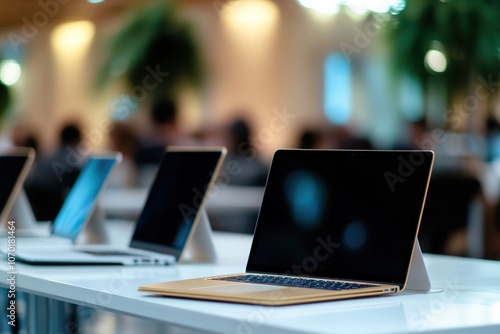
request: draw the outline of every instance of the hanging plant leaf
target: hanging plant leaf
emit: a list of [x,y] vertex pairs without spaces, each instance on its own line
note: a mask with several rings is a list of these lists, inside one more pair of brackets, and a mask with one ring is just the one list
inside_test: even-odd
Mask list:
[[[465,93],[469,87],[470,81],[475,76],[487,77],[492,75],[496,78],[500,71],[500,23],[498,19],[500,12],[500,0],[440,0],[408,0],[405,8],[394,18],[396,22],[389,31],[388,35],[392,51],[392,63],[397,74],[409,73],[416,77],[425,88],[431,80],[442,80],[450,95],[458,93]],[[432,72],[425,66],[424,59],[428,51],[436,45],[440,46],[446,59],[446,69],[441,73]]]
[[129,17],[126,24],[108,41],[107,59],[99,73],[97,84],[100,89],[112,79],[123,78],[132,87],[142,87],[156,95],[161,95],[172,91],[184,84],[198,86],[202,83],[203,72],[198,48],[190,25],[180,19],[173,1],[161,0],[150,6],[135,10]]

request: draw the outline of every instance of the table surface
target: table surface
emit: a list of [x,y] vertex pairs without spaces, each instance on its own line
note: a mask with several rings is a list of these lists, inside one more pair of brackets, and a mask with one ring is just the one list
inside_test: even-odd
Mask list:
[[[395,295],[290,306],[271,307],[160,297],[136,291],[138,287],[143,284],[231,273],[244,272],[252,236],[219,232],[213,235],[219,259],[216,264],[179,264],[163,267],[85,266],[32,266],[16,263],[17,276],[16,289],[34,294],[68,302],[107,310],[201,330],[229,333],[399,333],[406,332],[463,333],[467,332],[500,333],[500,262],[424,254],[424,258],[429,272],[433,290],[428,293],[417,293],[403,292]],[[0,259],[0,285],[5,287],[7,283],[7,259]]]

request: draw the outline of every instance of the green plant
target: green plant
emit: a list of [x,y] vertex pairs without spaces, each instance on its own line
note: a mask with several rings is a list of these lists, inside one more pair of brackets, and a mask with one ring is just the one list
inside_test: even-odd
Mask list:
[[97,83],[99,88],[108,83],[110,79],[119,77],[124,79],[132,87],[145,87],[145,78],[151,77],[151,71],[164,73],[154,82],[149,81],[149,86],[155,89],[146,88],[155,95],[162,95],[169,94],[185,84],[197,86],[202,82],[203,74],[202,66],[197,45],[189,24],[181,19],[173,2],[168,0],[160,0],[149,6],[137,9],[132,13],[126,23],[111,39],[108,43],[107,58],[99,74]]
[[[397,74],[408,73],[416,77],[425,89],[431,81],[441,82],[446,88],[449,107],[456,95],[465,94],[470,87],[471,81],[480,76],[486,77],[491,76],[497,77],[500,72],[500,0],[408,0],[406,6],[395,18],[394,24],[389,31],[389,36],[393,57],[392,62]],[[426,53],[437,44],[447,59],[447,66],[445,71],[441,73],[434,73],[426,68],[424,61]]]

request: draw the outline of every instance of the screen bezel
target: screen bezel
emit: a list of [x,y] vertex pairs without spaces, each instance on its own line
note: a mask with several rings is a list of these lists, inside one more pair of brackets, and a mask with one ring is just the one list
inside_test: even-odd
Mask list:
[[[324,155],[330,159],[335,156],[339,156],[339,158],[353,157],[358,159],[364,157],[396,158],[402,155],[406,155],[423,153],[426,158],[424,164],[427,164],[428,172],[420,210],[418,219],[416,219],[415,234],[408,238],[414,241],[407,245],[402,251],[405,255],[406,261],[403,265],[403,274],[399,277],[390,277],[380,276],[370,281],[377,283],[390,284],[398,285],[402,289],[406,286],[409,270],[413,255],[414,245],[417,239],[418,232],[421,222],[423,211],[433,167],[435,155],[433,151],[427,150],[352,150],[334,149],[330,150],[326,149],[311,150],[299,149],[279,149],[274,154],[266,184],[266,188],[273,183],[270,178],[276,178],[280,176],[273,171],[273,163],[278,160],[291,159],[290,163],[297,160],[306,159],[312,155],[320,155]],[[259,246],[257,241],[261,233],[262,227],[265,223],[262,218],[263,214],[263,210],[274,210],[273,202],[274,200],[269,193],[265,191],[254,232],[254,236],[251,247],[247,264],[246,271],[256,273],[268,273],[283,274],[283,268],[276,267],[272,268],[268,266],[261,266],[253,264]],[[368,281],[365,279],[360,279],[360,281]]]
[[[135,230],[130,243],[130,247],[142,250],[155,252],[174,256],[177,262],[178,261],[183,258],[188,250],[188,246],[192,239],[194,232],[197,228],[203,212],[205,210],[207,199],[207,194],[210,192],[214,185],[227,153],[227,149],[222,146],[167,146],[159,168],[161,168],[161,164],[167,163],[167,155],[170,153],[176,153],[180,152],[185,153],[190,153],[194,154],[202,152],[209,152],[218,153],[219,155],[217,162],[215,166],[208,185],[201,201],[201,202],[196,211],[194,220],[184,244],[181,250],[165,245],[161,245],[140,240],[134,240]],[[145,210],[149,201],[149,197],[153,195],[152,190],[157,181],[156,177],[150,187],[143,211]],[[136,223],[136,230],[137,228],[137,223],[140,221],[141,217],[139,217]]]

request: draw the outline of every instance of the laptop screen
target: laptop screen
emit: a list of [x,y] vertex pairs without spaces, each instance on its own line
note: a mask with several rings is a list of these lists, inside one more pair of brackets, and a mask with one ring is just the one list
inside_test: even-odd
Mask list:
[[381,282],[404,285],[417,233],[433,162],[433,153],[429,151],[355,151],[333,150],[278,150],[273,159],[257,224],[247,267],[248,272],[268,272],[280,274],[300,275]]
[[26,176],[26,175],[33,159],[34,159],[34,151],[28,150],[19,153],[13,152],[4,152],[0,153],[0,178],[0,217],[2,222],[7,219],[7,215],[11,204],[17,194],[16,192],[21,186],[25,178],[20,176]]
[[210,190],[225,155],[225,148],[197,148],[169,147],[164,155],[155,179],[150,191],[143,210],[138,221],[130,246],[137,248],[173,255],[179,258],[187,241],[193,226],[201,213],[206,198],[210,196]]
[[114,168],[121,159],[121,155],[118,154],[109,156],[93,156],[88,159],[78,177],[75,183],[68,194],[54,222],[52,230],[53,234],[75,240],[93,212],[99,194],[104,187]]

